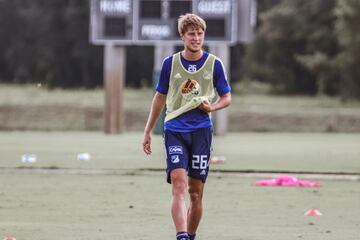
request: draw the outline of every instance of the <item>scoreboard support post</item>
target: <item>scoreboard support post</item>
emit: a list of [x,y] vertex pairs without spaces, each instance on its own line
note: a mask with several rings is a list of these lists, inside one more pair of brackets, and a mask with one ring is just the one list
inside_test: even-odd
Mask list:
[[123,132],[125,129],[125,117],[123,103],[123,91],[125,79],[125,58],[126,60],[125,51],[125,46],[116,46],[112,44],[105,44],[104,49],[104,75],[105,97],[104,120],[104,127],[105,133],[110,134],[117,134]]

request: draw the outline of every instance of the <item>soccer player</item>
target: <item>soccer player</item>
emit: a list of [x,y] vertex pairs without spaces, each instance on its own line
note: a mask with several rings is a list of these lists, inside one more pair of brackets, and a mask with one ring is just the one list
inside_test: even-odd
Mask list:
[[[193,14],[186,14],[179,17],[178,22],[178,30],[184,47],[182,51],[166,58],[163,63],[159,81],[156,88],[156,92],[153,98],[151,107],[143,138],[143,151],[147,154],[151,154],[151,134],[157,119],[165,105],[167,110],[164,125],[164,139],[167,156],[167,182],[172,184],[172,190],[171,213],[176,230],[177,240],[195,240],[196,231],[199,225],[203,211],[202,201],[205,182],[208,174],[212,137],[212,125],[210,113],[228,106],[231,100],[230,86],[227,79],[224,67],[220,59],[213,55],[202,50],[206,31],[206,22],[198,16]],[[188,210],[185,205],[185,191],[188,191],[190,198]],[[217,101],[213,101],[216,96],[216,91],[218,96]]]

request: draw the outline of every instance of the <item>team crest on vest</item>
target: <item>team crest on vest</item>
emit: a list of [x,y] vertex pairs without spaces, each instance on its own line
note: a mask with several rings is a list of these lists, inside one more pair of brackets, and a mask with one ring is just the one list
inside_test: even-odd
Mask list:
[[191,100],[194,97],[198,96],[200,93],[200,87],[199,83],[195,80],[191,79],[188,79],[188,80],[182,83],[181,86],[181,93],[183,97],[187,100]]

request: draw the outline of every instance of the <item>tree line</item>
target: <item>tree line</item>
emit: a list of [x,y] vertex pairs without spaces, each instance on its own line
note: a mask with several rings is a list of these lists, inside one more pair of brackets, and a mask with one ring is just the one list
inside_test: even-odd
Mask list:
[[[236,82],[245,80],[252,81],[259,81],[270,85],[273,93],[284,94],[299,94],[340,96],[344,99],[360,98],[360,58],[360,34],[358,27],[360,20],[360,2],[356,0],[258,0],[258,20],[254,42],[247,44],[238,44],[231,47],[231,81]],[[0,81],[19,84],[40,82],[50,88],[93,88],[103,86],[103,47],[89,44],[89,0],[55,0],[51,1],[41,0],[1,0],[0,5]],[[153,47],[127,46],[127,62],[131,62],[126,67],[126,85],[134,87],[152,84]],[[141,65],[141,71],[137,70]]]
[[245,59],[247,66],[244,70],[247,77],[272,84],[273,92],[282,93],[332,95],[339,95],[345,100],[351,98],[360,98],[360,70],[357,66],[360,62],[360,32],[357,30],[360,22],[360,1],[354,0],[315,0],[311,1],[289,0],[282,0],[271,6],[264,4],[264,10],[259,15],[259,24],[256,34],[256,41],[247,48]]

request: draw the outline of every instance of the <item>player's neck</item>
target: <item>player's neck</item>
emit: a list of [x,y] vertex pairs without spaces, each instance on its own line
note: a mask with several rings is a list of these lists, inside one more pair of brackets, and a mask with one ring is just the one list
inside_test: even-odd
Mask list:
[[188,49],[184,49],[181,53],[184,59],[188,60],[189,61],[195,61],[199,60],[202,56],[203,55],[203,51],[201,50],[197,51],[193,52],[195,51],[191,51]]

